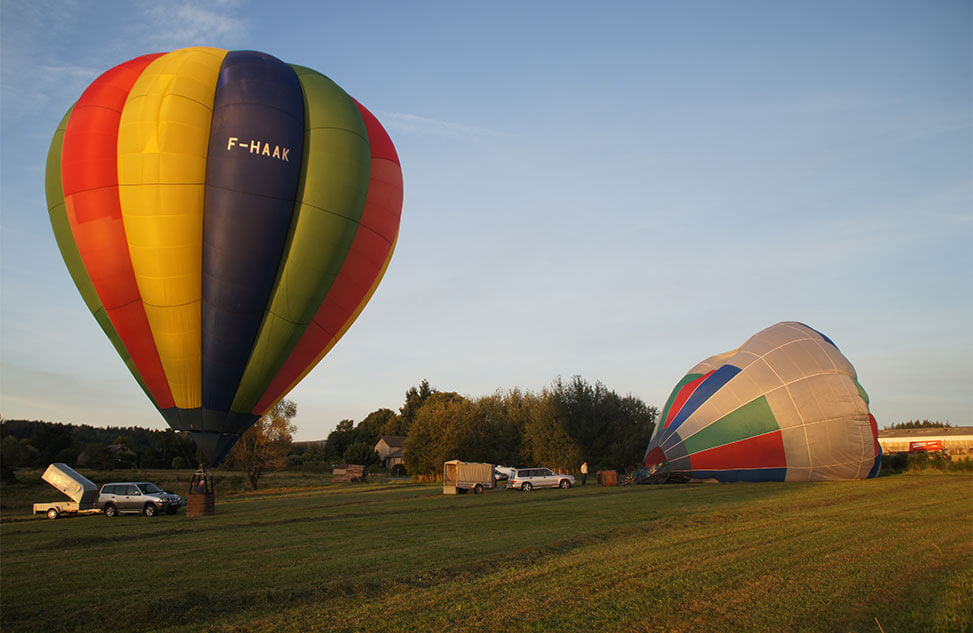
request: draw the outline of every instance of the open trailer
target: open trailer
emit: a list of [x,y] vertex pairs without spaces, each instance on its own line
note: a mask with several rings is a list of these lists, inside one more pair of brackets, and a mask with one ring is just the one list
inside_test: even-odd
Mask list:
[[49,519],[55,519],[64,514],[95,513],[100,512],[98,507],[99,489],[95,484],[70,467],[63,463],[51,463],[42,475],[43,480],[69,497],[70,501],[66,500],[33,504],[33,514],[46,513]]

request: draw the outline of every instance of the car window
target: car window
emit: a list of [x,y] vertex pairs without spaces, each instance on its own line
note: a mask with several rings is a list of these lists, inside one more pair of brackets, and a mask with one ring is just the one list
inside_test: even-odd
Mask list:
[[141,493],[136,485],[126,485],[126,494],[132,496],[136,496],[141,495]]
[[542,468],[544,469],[540,469],[538,474],[541,476],[549,476],[553,475],[553,473],[550,469],[546,468]]
[[142,483],[138,484],[138,488],[145,494],[153,494],[161,492],[161,489],[152,483]]
[[115,485],[105,485],[102,489],[102,493],[105,494],[114,494]]

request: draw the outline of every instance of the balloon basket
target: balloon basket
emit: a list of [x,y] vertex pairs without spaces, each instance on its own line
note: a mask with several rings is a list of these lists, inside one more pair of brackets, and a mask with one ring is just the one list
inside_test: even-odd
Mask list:
[[597,480],[599,485],[604,486],[617,486],[618,482],[617,471],[612,470],[597,471]]
[[190,492],[187,497],[187,501],[186,516],[195,517],[212,515],[215,511],[215,494],[212,492]]
[[204,466],[200,465],[199,469],[194,473],[187,499],[186,516],[191,517],[196,517],[212,515],[215,511],[215,500],[214,479],[211,473],[206,471]]

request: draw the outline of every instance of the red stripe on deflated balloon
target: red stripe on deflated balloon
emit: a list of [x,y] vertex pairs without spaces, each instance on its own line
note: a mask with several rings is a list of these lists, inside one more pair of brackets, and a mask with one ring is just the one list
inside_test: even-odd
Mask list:
[[698,452],[690,455],[691,470],[724,470],[758,468],[786,468],[787,465],[781,431],[776,431]]
[[881,449],[878,439],[878,432],[877,421],[873,415],[869,412],[869,421],[872,434],[873,442],[873,455],[877,456],[880,453]]
[[110,320],[158,408],[175,406],[151,333],[134,276],[122,219],[118,190],[117,157],[117,137],[122,108],[133,85],[148,64],[161,54],[153,54],[135,58],[104,73],[87,88],[75,106],[66,128],[62,152],[61,169],[66,210],[75,241],[87,271]]
[[666,428],[677,415],[692,394],[715,370],[707,373],[693,381],[687,384],[680,390],[669,411],[666,419],[662,428]]

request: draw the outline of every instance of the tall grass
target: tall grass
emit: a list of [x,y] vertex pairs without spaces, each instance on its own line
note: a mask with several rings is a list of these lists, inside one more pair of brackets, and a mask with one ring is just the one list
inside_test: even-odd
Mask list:
[[457,631],[879,631],[964,631],[970,628],[971,541],[971,483],[968,475],[921,473],[850,482],[640,486],[443,496],[439,486],[383,483],[280,489],[224,497],[214,516],[196,519],[179,516],[32,520],[0,524],[2,563],[0,627],[4,631],[434,631],[448,627]]

